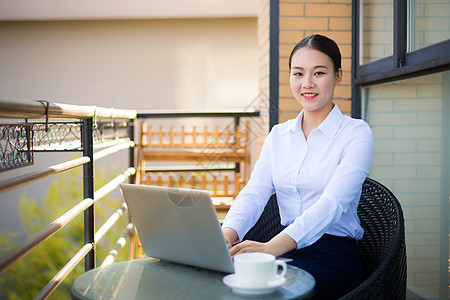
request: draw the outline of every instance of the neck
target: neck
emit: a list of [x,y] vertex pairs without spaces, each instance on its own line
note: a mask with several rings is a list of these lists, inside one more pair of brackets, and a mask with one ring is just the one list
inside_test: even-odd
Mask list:
[[321,110],[317,111],[310,111],[304,110],[303,114],[302,123],[302,129],[306,139],[308,137],[311,132],[311,131],[320,126],[320,125],[326,118],[333,108],[333,104],[331,106]]

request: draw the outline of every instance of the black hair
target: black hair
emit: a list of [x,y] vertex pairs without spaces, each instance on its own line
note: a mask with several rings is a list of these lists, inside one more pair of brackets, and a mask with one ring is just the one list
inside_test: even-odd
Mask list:
[[298,50],[304,47],[308,47],[319,51],[325,54],[330,57],[333,63],[335,73],[337,73],[341,67],[341,61],[342,57],[338,46],[333,40],[325,36],[318,34],[314,34],[305,38],[298,43],[293,49],[290,55],[289,60],[289,71],[291,68],[291,61],[294,53]]

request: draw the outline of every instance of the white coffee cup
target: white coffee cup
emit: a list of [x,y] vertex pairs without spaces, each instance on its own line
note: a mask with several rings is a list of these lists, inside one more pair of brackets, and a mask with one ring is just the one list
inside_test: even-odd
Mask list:
[[[287,266],[285,262],[281,260],[277,260],[272,254],[264,253],[258,253],[242,253],[234,256],[234,263],[236,278],[240,285],[252,287],[255,286],[266,286],[277,280],[278,276],[284,277],[287,270]],[[279,267],[281,267],[281,271],[278,272]]]

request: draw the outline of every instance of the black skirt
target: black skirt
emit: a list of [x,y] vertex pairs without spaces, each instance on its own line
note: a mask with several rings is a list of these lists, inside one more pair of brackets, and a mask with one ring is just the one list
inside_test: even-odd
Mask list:
[[308,272],[315,278],[316,282],[313,299],[324,300],[340,298],[358,286],[363,281],[362,268],[362,264],[359,252],[357,248],[355,239],[324,234],[319,240],[312,245],[301,249],[291,251],[281,256],[293,260],[287,263],[296,266]]

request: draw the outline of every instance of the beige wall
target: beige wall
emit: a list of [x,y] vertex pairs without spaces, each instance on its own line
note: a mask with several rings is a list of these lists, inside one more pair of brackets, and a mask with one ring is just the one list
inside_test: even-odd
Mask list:
[[44,99],[53,102],[83,104],[132,109],[171,109],[176,108],[197,109],[220,108],[243,108],[250,105],[258,94],[257,65],[257,17],[244,18],[129,20],[77,21],[48,21],[0,22],[0,97],[25,100]]
[[262,145],[265,137],[269,130],[269,110],[270,102],[269,98],[270,92],[270,79],[269,75],[270,61],[269,57],[270,53],[269,51],[270,43],[270,8],[269,6],[270,2],[266,0],[259,0],[258,5],[259,5],[258,12],[258,43],[259,47],[258,58],[258,78],[260,93],[260,99],[259,104],[261,116],[258,133],[258,152]]
[[[22,99],[26,100],[43,99],[53,102],[144,110],[149,109],[204,109],[235,108],[240,109],[253,105],[258,93],[257,17],[243,18],[205,18],[141,20],[57,21],[0,21],[0,98]],[[48,178],[0,195],[0,201],[3,205],[0,216],[0,231],[7,229],[21,231],[20,219],[17,214],[20,195],[25,192],[41,201],[53,177]],[[36,153],[34,166],[0,173],[0,181],[26,173],[36,171],[70,159],[70,155],[66,153]],[[127,166],[127,153],[122,152],[96,162],[96,169],[102,166],[124,171]],[[226,118],[227,125],[233,121]],[[252,124],[252,129],[258,128]],[[120,195],[113,195],[119,199]]]
[[254,17],[257,12],[257,0],[229,0],[225,1],[221,0],[135,0],[131,1],[125,0],[97,0],[93,1],[89,0],[68,1],[54,0],[0,0],[0,20],[51,20],[74,19],[116,19],[129,18],[133,19],[140,18],[179,18],[202,17]]

